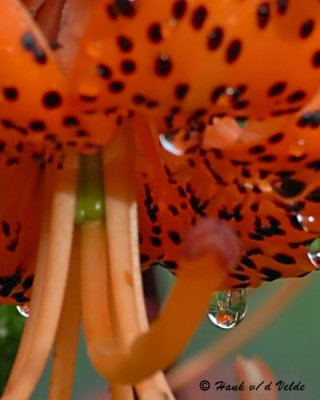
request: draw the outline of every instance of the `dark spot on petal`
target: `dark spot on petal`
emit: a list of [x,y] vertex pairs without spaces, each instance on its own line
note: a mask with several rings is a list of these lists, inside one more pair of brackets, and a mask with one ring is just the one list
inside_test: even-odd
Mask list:
[[123,60],[120,67],[123,73],[126,74],[130,74],[134,72],[136,68],[134,61],[130,60]]
[[148,30],[148,36],[153,43],[159,43],[163,38],[162,39],[161,27],[159,23],[155,23],[151,25]]
[[320,66],[320,50],[319,50],[315,52],[312,58],[312,63],[315,68],[319,68]]
[[287,10],[289,0],[277,0],[278,7],[277,8],[278,13],[281,15],[285,14],[285,13]]
[[318,188],[314,190],[305,198],[308,200],[314,202],[320,202],[320,188]]
[[278,271],[270,268],[262,268],[260,272],[265,275],[265,280],[268,281],[272,281],[277,279],[281,277],[282,276],[281,272]]
[[18,90],[14,87],[5,87],[3,90],[3,94],[6,99],[10,101],[12,101],[17,100],[18,96]]
[[204,6],[200,6],[196,8],[192,15],[192,24],[195,30],[197,30],[201,29],[203,25],[207,15],[207,10]]
[[223,39],[224,33],[222,28],[220,27],[216,27],[210,32],[208,36],[207,43],[209,50],[216,50],[221,44]]
[[121,50],[124,52],[129,52],[133,47],[132,41],[127,37],[123,36],[119,36],[117,39],[117,42],[120,49]]
[[269,21],[270,17],[270,7],[268,2],[266,2],[261,4],[260,4],[257,10],[257,20],[259,28],[261,29],[265,28]]
[[114,93],[118,93],[122,91],[124,89],[124,85],[123,82],[119,81],[114,81],[109,84],[109,90]]
[[171,72],[172,67],[172,63],[170,59],[166,54],[163,54],[156,60],[155,65],[155,70],[158,76],[165,77]]
[[314,21],[310,19],[310,20],[304,22],[301,26],[300,31],[300,35],[302,38],[306,38],[312,33],[314,26]]
[[43,97],[43,103],[46,108],[55,108],[59,106],[61,104],[62,100],[61,96],[58,92],[54,91],[50,91],[50,92],[45,93]]
[[186,0],[179,0],[174,2],[172,9],[172,13],[175,19],[178,20],[182,18],[186,12],[187,4]]
[[285,90],[287,85],[286,82],[278,82],[276,83],[270,87],[268,94],[272,97],[272,96],[276,96],[280,94]]
[[189,85],[187,84],[180,84],[176,86],[175,91],[175,95],[178,100],[182,100],[186,95],[189,89]]
[[294,258],[287,254],[282,253],[278,253],[272,257],[275,261],[280,262],[278,263],[289,265],[296,264],[296,260]]
[[111,69],[107,66],[103,64],[98,64],[96,70],[98,75],[102,78],[107,79],[111,77]]
[[177,245],[180,244],[181,240],[181,238],[179,234],[175,231],[169,231],[168,234],[173,243]]
[[231,64],[232,63],[236,61],[240,54],[242,45],[241,46],[241,41],[237,39],[234,39],[228,46],[226,52],[226,61]]

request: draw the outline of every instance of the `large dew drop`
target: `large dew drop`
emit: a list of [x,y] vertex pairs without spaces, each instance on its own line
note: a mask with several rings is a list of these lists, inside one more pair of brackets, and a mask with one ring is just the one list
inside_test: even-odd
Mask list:
[[30,309],[29,304],[25,303],[27,304],[17,305],[16,307],[18,311],[23,317],[28,318],[30,313]]
[[318,270],[320,269],[320,238],[317,238],[312,242],[308,248],[308,257],[311,262],[317,271]]
[[247,297],[245,289],[232,289],[234,290],[222,291],[216,292],[213,296],[211,301],[208,307],[208,316],[211,322],[218,327],[224,329],[230,329],[234,327],[242,321],[245,316],[247,307]]

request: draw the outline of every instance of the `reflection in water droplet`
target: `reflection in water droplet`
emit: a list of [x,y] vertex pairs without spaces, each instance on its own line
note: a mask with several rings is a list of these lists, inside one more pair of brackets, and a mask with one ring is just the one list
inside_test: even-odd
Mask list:
[[236,119],[235,120],[235,121],[239,127],[243,129],[245,128],[247,124],[247,120],[245,119],[238,118]]
[[317,238],[309,245],[308,250],[308,257],[311,262],[317,271],[318,270],[320,269],[320,238]]
[[24,303],[26,304],[18,305],[16,307],[18,311],[23,317],[28,318],[30,313],[30,307],[28,303]]
[[313,233],[318,234],[316,233],[320,233],[320,223],[319,219],[314,217],[310,215],[308,216],[309,215],[298,214],[296,217],[297,221],[301,224],[301,226],[305,232]]
[[184,154],[184,151],[181,149],[175,146],[172,141],[173,135],[168,133],[162,133],[164,134],[160,134],[159,137],[160,143],[165,150],[175,155],[177,155],[179,156]]
[[230,329],[234,327],[242,321],[245,316],[247,307],[247,297],[245,289],[232,289],[232,290],[216,292],[213,296],[211,301],[208,307],[208,316],[211,322],[218,327],[224,329]]

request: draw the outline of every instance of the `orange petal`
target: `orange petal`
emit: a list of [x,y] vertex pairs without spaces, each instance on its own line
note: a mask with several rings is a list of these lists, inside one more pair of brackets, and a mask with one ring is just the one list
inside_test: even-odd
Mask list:
[[[155,8],[153,1],[130,2],[130,6],[121,8],[117,2],[98,0],[96,6],[81,44],[77,59],[74,77],[76,85],[84,81],[88,89],[94,88],[98,97],[97,106],[102,108],[115,106],[119,104],[135,108],[149,116],[155,113],[145,105],[150,101],[157,101],[157,115],[166,116],[173,107],[179,105],[182,111],[192,112],[204,108],[215,114],[222,110],[232,113],[238,113],[245,108],[245,112],[255,116],[270,115],[270,112],[287,108],[284,103],[289,95],[302,88],[306,91],[304,102],[314,94],[320,80],[317,66],[313,59],[316,55],[320,34],[320,27],[315,24],[311,36],[304,41],[298,32],[311,15],[318,15],[320,8],[319,1],[309,0],[305,3],[294,2],[288,7],[278,6],[273,1],[267,13],[273,16],[263,21],[259,18],[264,11],[257,1],[239,2],[228,0],[217,2],[203,1],[206,10],[204,20],[197,30],[189,21],[197,15],[197,3],[189,2],[187,7],[181,18],[177,17],[172,1],[160,1]],[[117,41],[119,35],[130,39],[128,55],[133,58],[137,66],[134,77],[121,77],[121,86],[116,90],[112,90],[112,84],[106,88],[106,82],[96,72],[96,65],[102,63],[113,71],[119,71],[119,60],[123,55]],[[156,44],[145,34],[156,20],[159,25],[159,43]],[[142,94],[146,101],[137,104],[132,100],[136,94]],[[239,86],[244,92],[241,98],[233,93],[233,89]],[[189,89],[183,99],[179,98],[179,91],[184,92],[184,84]],[[219,90],[222,86],[231,89],[227,92]],[[287,82],[283,85],[274,86],[281,81]]]

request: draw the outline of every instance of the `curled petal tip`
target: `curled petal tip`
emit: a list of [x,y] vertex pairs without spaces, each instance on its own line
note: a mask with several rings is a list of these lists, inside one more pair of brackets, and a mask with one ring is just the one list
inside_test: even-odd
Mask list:
[[218,251],[225,260],[228,267],[232,268],[239,260],[241,252],[241,244],[237,235],[230,225],[224,222],[216,219],[203,218],[187,231],[181,247],[182,256],[194,258],[211,251]]

